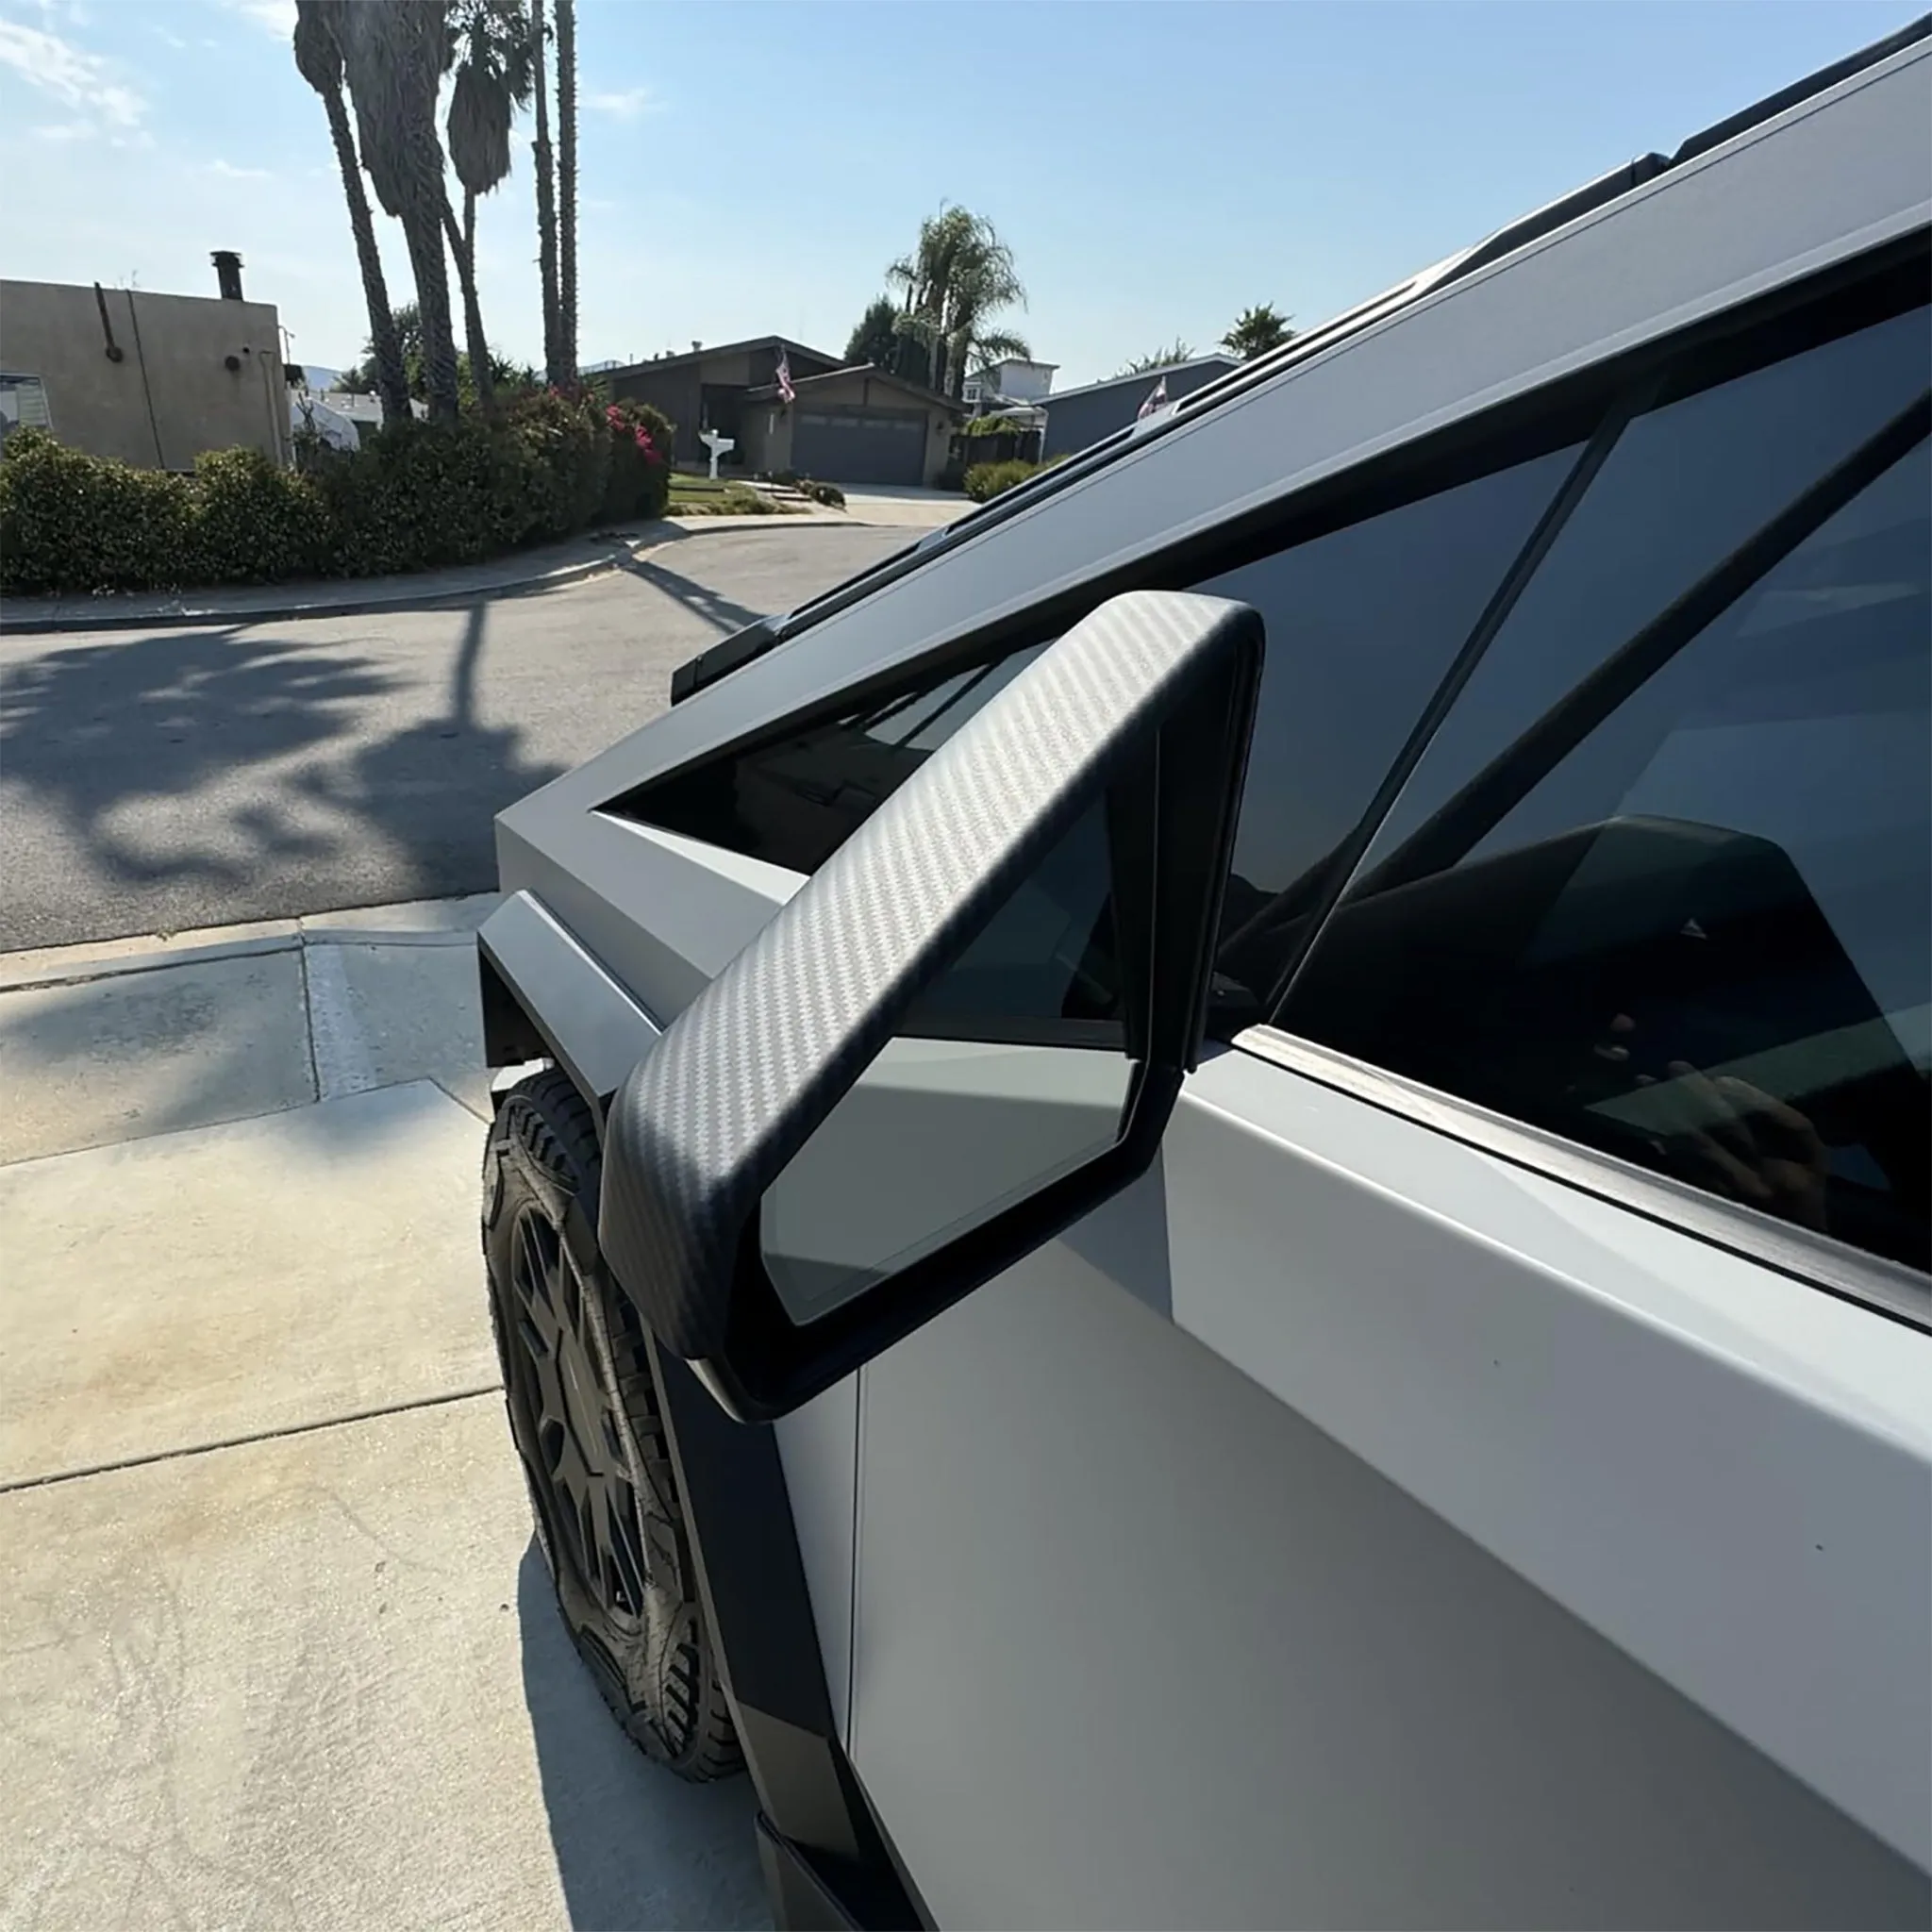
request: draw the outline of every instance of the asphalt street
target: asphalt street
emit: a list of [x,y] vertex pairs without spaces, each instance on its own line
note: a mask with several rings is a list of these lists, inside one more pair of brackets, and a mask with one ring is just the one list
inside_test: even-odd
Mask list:
[[915,530],[861,526],[708,533],[668,542],[626,566],[570,587],[430,612],[0,638],[0,808],[6,831],[0,872],[0,952],[478,891],[494,886],[493,814],[663,710],[674,667],[754,617],[788,608],[912,541]]

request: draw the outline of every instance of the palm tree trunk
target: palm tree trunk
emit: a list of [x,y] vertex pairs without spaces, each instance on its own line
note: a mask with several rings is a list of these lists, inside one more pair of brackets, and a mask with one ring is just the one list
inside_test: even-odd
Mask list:
[[558,270],[558,239],[548,110],[548,88],[545,64],[543,0],[531,0],[531,23],[536,132],[532,149],[535,158],[546,379],[551,386],[559,386],[567,379],[562,367]]
[[370,324],[376,388],[386,422],[408,421],[410,415],[408,389],[404,358],[388,295],[385,277],[342,91],[338,87],[323,94],[352,225]]
[[560,362],[566,381],[574,383],[577,376],[576,133],[576,71],[575,39],[575,0],[556,0],[558,69],[559,277],[558,282],[558,331]]
[[481,312],[475,270],[475,195],[465,191],[463,221],[460,227],[446,197],[443,204],[443,225],[457,266],[464,304],[466,342],[472,381],[476,404],[485,414],[492,412],[494,404],[493,376]]
[[416,287],[423,339],[424,375],[431,421],[451,422],[459,415],[459,393],[443,234],[438,208],[441,197],[439,190],[433,202],[419,185],[402,219]]

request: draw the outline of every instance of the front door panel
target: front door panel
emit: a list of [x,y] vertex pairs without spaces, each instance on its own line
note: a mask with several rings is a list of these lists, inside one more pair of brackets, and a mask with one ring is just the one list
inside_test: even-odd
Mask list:
[[[1440,1181],[1491,1179],[1459,1224],[1443,1202],[1415,1212],[1389,1190],[1387,1114],[1238,1051],[1194,1076],[1155,1170],[1140,1187],[869,1367],[862,1375],[851,1750],[874,1804],[941,1925],[1923,1924],[1930,1899],[1924,1873],[1585,1620],[1620,1603],[1588,1585],[1568,1608],[1522,1572],[1538,1555],[1508,1507],[1468,1518],[1507,1559],[1437,1512],[1454,1500],[1412,1452],[1466,1440],[1465,1466],[1499,1439],[1456,1362],[1431,1376],[1442,1321],[1482,1323],[1481,1284],[1534,1274],[1561,1296],[1557,1269],[1522,1270],[1507,1254],[1602,1238],[1545,1201],[1496,1225],[1498,1163],[1441,1137]],[[1560,1357],[1492,1372],[1506,1409],[1540,1388],[1552,1411],[1543,1464],[1517,1484],[1598,1515],[1605,1548],[1663,1563],[1685,1523],[1608,1514],[1617,1485],[1569,1458],[1622,1453],[1559,1423],[1580,1363]],[[1698,1628],[1705,1574],[1656,1571],[1651,1641]],[[1378,1364],[1390,1370],[1388,1413],[1344,1447],[1345,1409],[1303,1397],[1324,1380],[1357,1393]],[[1903,1594],[1878,1621],[1894,1641],[1932,1625],[1905,1549],[1881,1558]],[[1884,1442],[1873,1437],[1874,1517],[1900,1525]],[[1626,1267],[1663,1279],[1673,1271],[1630,1241]],[[1360,1289],[1359,1321],[1339,1321],[1324,1298]],[[1707,1382],[1739,1417],[1739,1380],[1726,1370]],[[1358,1145],[1337,1134],[1336,1110],[1354,1108]],[[1849,1477],[1859,1444],[1840,1439],[1839,1474]],[[1323,1374],[1294,1381],[1298,1348]],[[1750,1624],[1717,1633],[1748,1651]],[[1598,1374],[1635,1374],[1612,1351]],[[1874,1320],[1804,1289],[1826,1310]],[[1696,1387],[1701,1352],[1679,1363]],[[1844,1688],[1827,1681],[1814,1716]]]

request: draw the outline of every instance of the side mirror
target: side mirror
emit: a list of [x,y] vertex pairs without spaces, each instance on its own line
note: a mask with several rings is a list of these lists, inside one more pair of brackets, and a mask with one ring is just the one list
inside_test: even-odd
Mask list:
[[609,1110],[598,1238],[614,1274],[665,1349],[687,1360],[726,1411],[745,1422],[778,1418],[862,1365],[1126,1185],[1150,1162],[1198,1045],[1264,641],[1260,618],[1248,607],[1190,594],[1138,591],[1113,598],[1041,654],[906,780],[675,1022],[626,1079]]

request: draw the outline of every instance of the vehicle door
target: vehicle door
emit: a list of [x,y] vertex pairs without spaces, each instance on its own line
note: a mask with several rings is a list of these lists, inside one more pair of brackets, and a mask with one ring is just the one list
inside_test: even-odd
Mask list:
[[[1926,313],[1921,267],[1743,320],[1331,491],[1187,579],[1262,611],[1269,648],[1209,1032],[1152,1171],[1124,1195],[863,1369],[820,1413],[857,1417],[845,1743],[880,1819],[938,1924],[1924,1924],[1932,1859],[1932,1541],[1926,1198],[1932,1016]],[[991,667],[895,699],[934,743]],[[794,1417],[786,1467],[803,1513],[814,1485]]]

